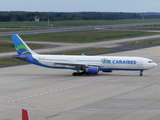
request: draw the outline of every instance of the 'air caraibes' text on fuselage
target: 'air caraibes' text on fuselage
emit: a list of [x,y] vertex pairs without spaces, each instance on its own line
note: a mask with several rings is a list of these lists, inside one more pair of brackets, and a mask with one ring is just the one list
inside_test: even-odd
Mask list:
[[101,62],[105,64],[137,64],[136,60],[118,60],[114,59],[116,60],[111,60],[104,58],[100,60],[102,61]]

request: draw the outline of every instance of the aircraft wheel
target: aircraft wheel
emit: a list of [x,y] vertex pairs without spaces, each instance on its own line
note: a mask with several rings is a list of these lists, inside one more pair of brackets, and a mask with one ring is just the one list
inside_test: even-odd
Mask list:
[[77,76],[77,73],[75,72],[72,73],[73,76]]
[[78,77],[79,76],[83,75],[81,73],[77,73]]
[[140,72],[139,76],[143,76],[143,71],[140,71]]
[[87,73],[86,71],[85,75],[89,75],[88,71]]
[[81,75],[85,75],[85,72],[81,72]]
[[78,72],[73,72],[72,75],[75,76],[88,75],[90,74],[86,72],[76,73]]
[[81,72],[82,75],[89,75],[89,73],[85,72]]
[[142,72],[141,74],[140,72],[139,76],[143,76]]

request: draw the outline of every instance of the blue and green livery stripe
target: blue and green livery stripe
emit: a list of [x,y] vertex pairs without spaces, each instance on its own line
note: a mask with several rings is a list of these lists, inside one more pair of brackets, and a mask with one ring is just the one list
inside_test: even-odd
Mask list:
[[20,43],[15,45],[16,50],[24,49],[25,51],[20,54],[24,54],[29,52],[29,51],[23,43]]
[[29,51],[23,43],[19,44],[16,44],[15,46],[16,50],[22,49],[26,49],[24,50]]

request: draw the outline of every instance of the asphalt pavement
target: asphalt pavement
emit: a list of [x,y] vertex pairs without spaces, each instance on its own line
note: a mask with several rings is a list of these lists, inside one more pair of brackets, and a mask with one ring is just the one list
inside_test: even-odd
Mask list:
[[[139,76],[139,72],[129,71],[114,71],[111,73],[106,73],[100,72],[99,75],[83,76],[72,76],[72,70],[50,69],[37,66],[31,64],[29,65],[24,65],[4,68],[0,68],[0,119],[5,120],[21,120],[21,109],[23,108],[29,110],[29,115],[31,120],[99,120],[97,119],[104,120],[159,120],[160,114],[160,83],[159,79],[160,69],[158,65],[156,68],[150,70],[144,71],[144,76]],[[146,57],[151,59],[160,65],[160,53],[159,55],[160,47],[158,46],[154,47],[137,50],[107,54],[111,56],[137,56]]]

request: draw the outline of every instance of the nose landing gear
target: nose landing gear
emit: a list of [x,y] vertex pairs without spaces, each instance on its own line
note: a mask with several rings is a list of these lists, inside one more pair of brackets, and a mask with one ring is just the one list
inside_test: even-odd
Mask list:
[[139,76],[143,76],[143,70],[141,70]]

